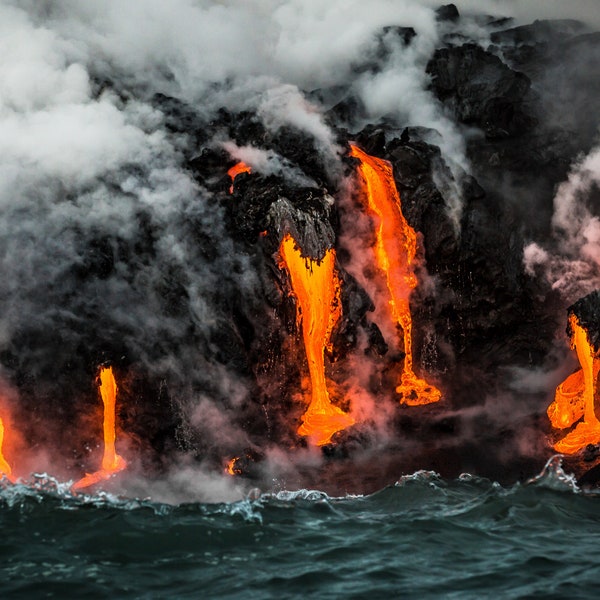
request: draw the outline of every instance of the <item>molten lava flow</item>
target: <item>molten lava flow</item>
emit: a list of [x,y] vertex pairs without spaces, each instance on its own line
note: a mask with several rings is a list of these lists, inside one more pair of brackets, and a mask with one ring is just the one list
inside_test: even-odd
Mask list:
[[15,480],[12,476],[12,469],[11,467],[4,457],[3,453],[4,431],[4,423],[0,417],[0,475],[5,477],[14,484]]
[[237,175],[244,173],[251,173],[251,167],[247,165],[243,162],[239,162],[232,167],[227,172],[230,177],[232,181],[229,191],[230,194],[233,194],[234,188],[234,181]]
[[555,398],[554,402],[548,407],[547,412],[548,416],[553,427],[559,429],[564,429],[570,427],[584,416],[584,377],[583,370],[579,369],[562,382],[556,389]]
[[74,490],[81,489],[92,485],[109,478],[114,474],[126,468],[126,462],[121,456],[116,453],[115,446],[116,433],[115,432],[115,410],[117,387],[111,367],[107,368],[102,368],[100,372],[100,393],[103,401],[104,409],[103,429],[104,439],[104,451],[101,469],[91,474],[86,474],[86,476],[72,486]]
[[230,476],[240,475],[242,472],[240,468],[236,467],[236,462],[241,458],[239,457],[233,457],[227,464],[226,471]]
[[583,417],[574,429],[561,440],[554,445],[554,449],[564,454],[573,454],[590,444],[597,444],[600,440],[600,423],[595,412],[595,398],[597,390],[597,379],[600,368],[600,361],[596,359],[594,351],[589,342],[586,330],[580,326],[576,316],[571,315],[569,320],[573,334],[572,342],[582,369],[569,377],[557,388],[554,402],[548,407],[548,412],[552,425],[557,428],[564,428],[569,427]]
[[335,260],[335,250],[329,250],[320,262],[303,258],[292,237],[288,233],[282,241],[279,250],[282,261],[282,267],[286,268],[290,276],[292,289],[297,301],[297,322],[302,324],[303,339],[308,363],[311,385],[311,399],[307,410],[302,418],[303,423],[298,430],[299,435],[308,436],[317,446],[329,443],[333,434],[354,424],[354,419],[330,402],[325,378],[324,349],[328,345],[331,333],[341,314],[341,308],[339,300],[339,281],[334,268]]
[[359,169],[364,183],[363,191],[368,203],[368,209],[376,221],[376,241],[374,251],[377,264],[385,274],[390,298],[389,303],[391,318],[403,329],[405,359],[400,383],[396,389],[402,403],[410,405],[421,405],[440,401],[441,393],[437,388],[416,376],[413,370],[412,341],[412,321],[409,305],[410,293],[417,284],[417,280],[412,270],[417,248],[417,239],[415,231],[408,223],[402,214],[400,198],[393,177],[391,165],[386,161],[371,156],[351,144],[351,155],[361,161]]

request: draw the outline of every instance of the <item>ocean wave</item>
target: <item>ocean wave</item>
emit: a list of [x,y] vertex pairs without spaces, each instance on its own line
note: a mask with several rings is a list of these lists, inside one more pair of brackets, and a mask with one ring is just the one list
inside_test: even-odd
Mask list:
[[72,491],[71,482],[62,482],[45,473],[35,474],[27,481],[20,480],[14,484],[5,479],[0,481],[0,505],[9,509],[33,503],[50,503],[63,510],[75,510],[86,507],[105,508],[128,511],[150,510],[157,516],[167,516],[178,510],[200,510],[207,514],[219,514],[242,518],[249,522],[263,522],[263,511],[291,507],[329,506],[338,510],[360,510],[366,507],[374,513],[381,512],[385,515],[395,511],[400,514],[412,514],[414,518],[428,518],[433,515],[455,516],[475,510],[490,500],[506,499],[512,502],[528,495],[537,493],[541,497],[547,492],[581,495],[594,498],[599,492],[579,489],[574,477],[564,471],[560,454],[550,458],[540,473],[524,482],[505,487],[491,480],[465,472],[455,479],[445,479],[433,471],[420,470],[400,477],[396,483],[368,495],[352,494],[333,496],[317,489],[262,491],[256,488],[249,489],[244,498],[231,502],[208,503],[204,502],[188,502],[180,504],[166,504],[149,498],[131,498],[100,490],[92,492],[76,493]]

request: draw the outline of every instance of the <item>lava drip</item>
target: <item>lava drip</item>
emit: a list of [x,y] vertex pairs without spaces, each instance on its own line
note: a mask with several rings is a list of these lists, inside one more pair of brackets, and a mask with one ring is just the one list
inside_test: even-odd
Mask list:
[[575,428],[553,446],[556,451],[566,454],[574,454],[588,445],[600,443],[600,423],[595,412],[595,399],[597,392],[597,380],[600,369],[600,360],[597,360],[596,353],[589,340],[587,332],[580,324],[576,316],[572,313],[569,318],[570,331],[572,332],[572,345],[576,351],[578,359],[582,368],[570,376],[557,387],[554,401],[549,407],[547,412],[553,427],[563,429],[571,426],[582,418]]
[[331,403],[325,379],[324,350],[330,342],[331,332],[341,315],[341,305],[339,297],[340,283],[334,267],[335,263],[335,253],[333,249],[328,250],[321,261],[316,261],[303,257],[293,238],[288,233],[282,241],[279,250],[281,261],[280,268],[286,268],[289,274],[293,293],[296,298],[297,325],[301,325],[311,384],[311,399],[298,430],[299,435],[306,436],[314,443],[319,446],[329,443],[333,434],[354,424],[354,418]]
[[229,189],[229,193],[233,195],[234,189],[234,183],[235,179],[239,174],[244,173],[251,173],[251,167],[244,163],[245,162],[240,161],[230,168],[227,172],[232,181]]
[[4,424],[2,419],[0,417],[0,475],[6,477],[10,481],[14,483],[16,481],[12,475],[12,468],[6,460],[3,454],[4,434]]
[[389,162],[369,155],[352,143],[350,155],[362,161],[358,169],[363,182],[362,191],[367,201],[367,208],[376,225],[375,259],[378,266],[385,275],[389,298],[390,317],[402,328],[405,354],[403,370],[396,391],[400,397],[400,402],[410,405],[422,405],[440,401],[441,393],[437,388],[415,375],[413,368],[412,339],[412,320],[409,304],[410,294],[417,284],[417,279],[412,269],[417,249],[417,238],[416,233],[406,220],[402,212],[400,197],[393,178],[392,168]]
[[115,421],[117,386],[111,367],[107,368],[102,368],[100,372],[100,393],[102,398],[104,409],[103,426],[104,446],[104,450],[101,469],[84,477],[73,485],[74,490],[85,488],[100,482],[109,478],[114,474],[126,468],[127,464],[125,460],[121,456],[117,454],[115,447],[116,433]]

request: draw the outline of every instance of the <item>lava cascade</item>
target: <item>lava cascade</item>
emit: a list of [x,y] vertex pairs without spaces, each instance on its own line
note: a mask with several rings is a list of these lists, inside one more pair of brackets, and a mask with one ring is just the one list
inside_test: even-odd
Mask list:
[[86,488],[110,477],[114,474],[126,468],[127,464],[125,460],[115,450],[116,430],[115,421],[117,386],[111,367],[108,368],[102,368],[100,372],[100,394],[102,398],[104,409],[103,425],[104,447],[104,452],[101,467],[101,469],[84,477],[73,485],[74,490]]
[[410,293],[417,285],[417,278],[412,270],[417,248],[417,238],[416,233],[406,220],[402,212],[400,197],[393,178],[392,168],[389,162],[369,155],[352,143],[350,155],[360,160],[359,172],[362,182],[362,191],[367,203],[368,211],[374,220],[376,229],[376,240],[374,250],[377,266],[385,275],[389,298],[390,317],[400,326],[403,332],[405,358],[399,384],[396,389],[402,403],[410,405],[423,405],[439,401],[442,393],[435,387],[415,375],[413,368],[412,339],[412,320],[409,304]]
[[547,412],[553,427],[560,429],[570,427],[579,421],[575,428],[553,446],[556,451],[566,454],[574,454],[589,444],[597,444],[600,440],[600,423],[595,412],[595,398],[597,390],[597,379],[600,368],[600,361],[596,358],[594,350],[589,342],[587,332],[579,323],[575,315],[569,316],[571,332],[573,332],[572,343],[576,351],[578,359],[582,368],[570,376],[557,387],[554,401],[549,407]]
[[4,424],[2,419],[0,417],[0,475],[4,476],[9,480],[14,482],[14,478],[12,476],[12,469],[3,454],[4,432]]
[[291,235],[287,234],[283,239],[280,246],[281,267],[287,269],[296,303],[297,325],[301,326],[309,371],[311,387],[311,399],[298,430],[299,435],[306,436],[317,445],[323,445],[329,443],[333,434],[354,424],[354,418],[331,403],[325,379],[324,351],[329,343],[332,330],[341,315],[341,306],[339,298],[340,283],[335,270],[335,253],[333,249],[328,250],[321,261],[316,261],[303,257],[300,250]]
[[234,183],[235,179],[239,174],[244,173],[251,173],[251,167],[242,161],[240,161],[230,168],[227,173],[231,179],[231,184],[229,189],[229,193],[233,195],[234,189]]

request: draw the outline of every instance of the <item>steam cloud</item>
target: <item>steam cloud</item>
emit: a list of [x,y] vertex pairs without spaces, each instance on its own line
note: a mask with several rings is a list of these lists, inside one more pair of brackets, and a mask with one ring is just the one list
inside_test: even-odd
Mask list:
[[600,184],[600,148],[595,148],[584,158],[573,166],[568,179],[559,186],[554,201],[554,212],[552,223],[558,246],[558,252],[550,252],[534,242],[524,248],[524,260],[526,271],[531,275],[535,275],[537,269],[541,269],[553,288],[557,290],[570,302],[600,287],[600,218],[592,212],[591,199],[597,198]]

